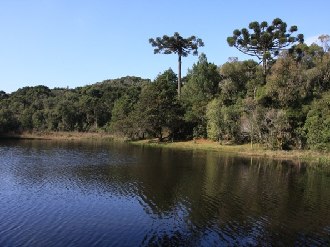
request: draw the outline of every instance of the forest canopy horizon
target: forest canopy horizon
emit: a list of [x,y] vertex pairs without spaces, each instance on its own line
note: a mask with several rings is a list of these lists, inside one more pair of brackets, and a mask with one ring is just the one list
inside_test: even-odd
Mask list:
[[168,140],[187,140],[195,138],[206,138],[223,143],[245,143],[250,142],[252,147],[256,142],[270,149],[312,149],[330,151],[330,65],[329,34],[320,35],[321,46],[316,44],[306,45],[302,34],[293,35],[298,29],[295,25],[288,29],[286,23],[277,17],[269,26],[267,22],[251,22],[249,26],[251,32],[246,28],[234,30],[233,36],[228,37],[227,41],[229,45],[258,58],[263,62],[262,66],[252,59],[243,61],[231,60],[219,66],[208,61],[206,54],[200,54],[198,60],[181,80],[181,57],[198,54],[198,48],[204,46],[203,40],[194,36],[183,38],[178,32],[171,36],[166,36],[148,39],[155,53],[168,54],[178,54],[178,75],[171,69],[166,70],[154,80],[131,76],[105,81],[73,89],[65,88],[50,89],[44,86],[26,87],[9,94],[0,90],[0,134],[17,133],[24,131],[62,131],[105,132],[131,139],[157,138],[161,141]]

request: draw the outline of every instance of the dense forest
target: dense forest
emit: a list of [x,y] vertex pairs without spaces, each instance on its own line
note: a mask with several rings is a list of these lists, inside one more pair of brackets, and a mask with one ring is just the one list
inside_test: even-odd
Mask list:
[[[232,37],[228,37],[228,44],[247,54],[256,56],[260,61],[250,60],[241,61],[233,57],[223,64],[218,66],[208,61],[206,55],[202,53],[185,77],[181,78],[181,71],[177,74],[171,69],[162,72],[153,80],[130,76],[101,82],[73,89],[65,88],[50,89],[45,86],[25,87],[9,94],[0,90],[0,133],[17,133],[25,131],[61,131],[106,132],[131,139],[157,138],[161,141],[184,140],[196,138],[206,138],[223,143],[260,143],[271,149],[305,149],[330,150],[330,62],[329,35],[321,35],[319,44],[306,45],[299,34],[294,40],[290,34],[296,31],[296,27],[291,27],[290,32],[283,30],[284,37],[279,37],[275,20],[272,25],[254,22],[249,25],[249,29],[235,30]],[[267,37],[273,46],[263,46]],[[273,40],[280,40],[279,45]],[[178,95],[178,80],[180,90]]]

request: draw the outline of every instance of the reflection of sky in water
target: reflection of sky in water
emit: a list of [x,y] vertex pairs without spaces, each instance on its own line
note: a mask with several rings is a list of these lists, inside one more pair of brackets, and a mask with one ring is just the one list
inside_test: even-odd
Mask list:
[[111,246],[163,245],[215,246],[256,245],[271,246],[271,242],[281,245],[320,245],[329,243],[330,201],[330,170],[311,169],[302,164],[298,166],[288,162],[269,161],[254,159],[246,159],[209,152],[178,151],[144,148],[121,144],[90,143],[88,144],[34,141],[9,142],[0,144],[0,246],[25,246]]

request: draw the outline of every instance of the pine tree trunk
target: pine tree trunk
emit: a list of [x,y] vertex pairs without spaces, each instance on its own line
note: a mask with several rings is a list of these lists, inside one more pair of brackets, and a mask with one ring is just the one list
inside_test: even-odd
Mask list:
[[178,97],[180,100],[181,92],[181,54],[178,54]]
[[265,58],[263,58],[263,78],[264,82],[263,80],[264,84],[266,84],[266,80],[267,66],[267,62]]

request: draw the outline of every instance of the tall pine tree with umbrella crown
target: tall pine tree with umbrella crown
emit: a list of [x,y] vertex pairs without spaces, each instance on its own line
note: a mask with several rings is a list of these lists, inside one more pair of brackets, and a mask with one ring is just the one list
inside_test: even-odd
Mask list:
[[178,32],[175,32],[173,36],[169,36],[165,35],[162,37],[158,37],[154,39],[152,38],[149,39],[149,43],[154,47],[154,54],[171,54],[173,53],[178,54],[178,96],[180,99],[181,91],[181,61],[182,57],[186,57],[192,52],[193,55],[198,55],[198,48],[204,46],[202,39],[192,36],[187,38],[183,38]]

